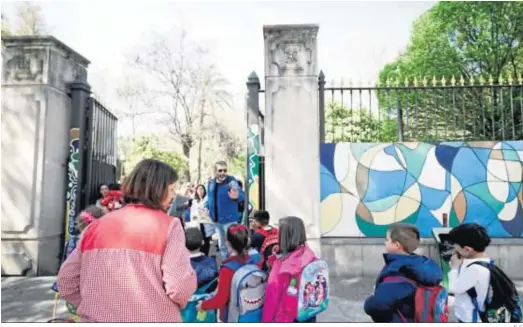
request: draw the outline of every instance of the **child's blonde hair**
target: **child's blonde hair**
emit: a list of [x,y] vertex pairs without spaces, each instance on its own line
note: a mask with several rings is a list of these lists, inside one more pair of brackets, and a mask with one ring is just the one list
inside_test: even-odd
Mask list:
[[76,228],[79,234],[81,234],[86,227],[93,221],[97,219],[98,219],[104,215],[104,211],[100,208],[95,205],[92,205],[87,208],[78,215],[76,221]]

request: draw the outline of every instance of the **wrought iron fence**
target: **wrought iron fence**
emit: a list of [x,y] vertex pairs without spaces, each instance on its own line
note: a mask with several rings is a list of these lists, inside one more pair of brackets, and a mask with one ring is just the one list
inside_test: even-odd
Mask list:
[[88,124],[89,128],[88,150],[87,169],[87,174],[84,186],[86,206],[95,202],[99,193],[99,188],[101,184],[108,184],[116,182],[117,174],[116,176],[117,163],[116,136],[117,118],[104,106],[92,96],[88,102],[88,111],[92,122]]
[[325,76],[320,72],[319,80],[320,138],[322,142],[391,142],[416,141],[429,142],[452,141],[513,140],[523,140],[523,80],[521,76],[516,78],[510,77],[484,80],[483,78],[466,80],[462,78],[433,78],[429,81],[425,78],[407,78],[403,80],[386,80],[385,85],[363,86],[343,86],[343,80],[338,87],[333,83],[326,85]]

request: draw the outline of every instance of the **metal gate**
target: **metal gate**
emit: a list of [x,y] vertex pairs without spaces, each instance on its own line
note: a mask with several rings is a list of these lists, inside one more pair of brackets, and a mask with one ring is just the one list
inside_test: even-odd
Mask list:
[[84,207],[96,202],[99,192],[99,188],[101,184],[108,184],[116,183],[117,177],[116,173],[117,161],[116,143],[117,119],[109,110],[93,97],[90,97],[88,104],[91,123],[89,126],[89,138],[87,141],[87,155],[86,178],[83,186],[85,200]]

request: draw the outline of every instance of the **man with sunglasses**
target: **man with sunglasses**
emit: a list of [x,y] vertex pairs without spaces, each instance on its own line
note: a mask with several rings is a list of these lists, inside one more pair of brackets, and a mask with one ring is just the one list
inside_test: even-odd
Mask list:
[[226,236],[227,230],[230,226],[238,221],[238,203],[244,201],[244,192],[240,187],[237,180],[232,176],[228,175],[227,170],[227,163],[223,161],[219,161],[215,163],[215,177],[210,180],[207,189],[208,193],[207,198],[206,208],[212,221],[214,222],[214,227],[218,236],[218,244],[222,260],[228,258],[229,254],[226,243]]

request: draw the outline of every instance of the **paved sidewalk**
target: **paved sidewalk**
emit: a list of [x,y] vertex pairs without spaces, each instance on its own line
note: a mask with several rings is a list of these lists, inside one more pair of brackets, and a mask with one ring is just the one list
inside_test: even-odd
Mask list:
[[[54,301],[54,294],[50,289],[56,277],[2,277],[1,284],[1,322],[45,322],[51,319]],[[370,322],[369,317],[363,312],[363,301],[374,289],[374,278],[354,278],[350,279],[331,279],[332,289],[330,307],[318,317],[318,322]],[[58,307],[58,318],[67,316],[64,302],[60,301]],[[517,282],[518,288],[523,294],[523,282]],[[453,303],[452,297],[449,304]]]
[[[14,277],[4,278],[3,276],[1,283],[1,322],[45,322],[51,319],[54,301],[54,294],[50,289],[56,277],[36,277],[31,278],[21,277]],[[373,289],[373,279],[366,278],[362,279],[357,279],[337,280],[333,281],[333,292],[331,298],[331,302],[327,311],[323,314],[319,316],[319,321],[326,322],[368,322],[370,321],[363,311],[362,305],[365,298]],[[60,301],[58,307],[58,317],[66,317],[67,313],[64,302]]]

